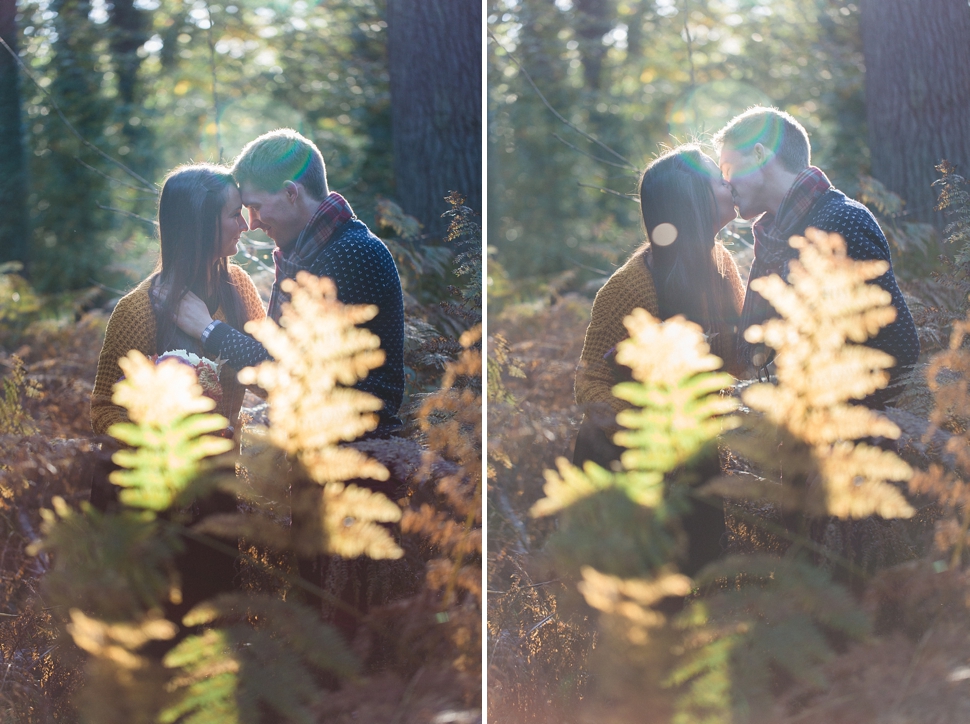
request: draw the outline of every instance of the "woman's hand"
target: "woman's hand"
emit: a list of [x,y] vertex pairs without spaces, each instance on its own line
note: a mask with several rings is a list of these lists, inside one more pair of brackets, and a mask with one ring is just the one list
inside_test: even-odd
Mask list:
[[192,292],[188,292],[182,300],[176,314],[176,324],[182,331],[196,339],[200,339],[203,331],[213,320],[204,302]]

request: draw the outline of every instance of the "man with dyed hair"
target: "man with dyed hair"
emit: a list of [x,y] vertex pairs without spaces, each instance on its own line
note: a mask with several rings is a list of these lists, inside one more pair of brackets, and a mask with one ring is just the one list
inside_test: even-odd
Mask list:
[[[404,335],[403,293],[396,265],[386,246],[355,215],[350,205],[339,193],[329,191],[323,158],[314,143],[292,129],[281,129],[259,136],[245,147],[236,160],[231,173],[239,185],[243,205],[248,208],[250,228],[261,229],[277,244],[274,254],[276,276],[267,314],[278,323],[287,295],[281,291],[281,282],[303,271],[330,278],[336,286],[338,299],[345,304],[376,304],[379,314],[362,325],[379,337],[386,356],[384,364],[357,383],[356,388],[380,398],[385,405],[379,414],[379,426],[369,437],[385,437],[403,425],[397,414],[403,397],[404,383],[403,347]],[[214,321],[203,303],[191,294],[182,303],[177,321],[180,328],[200,339],[209,358],[222,358],[236,371],[271,358],[260,342],[224,323]]]
[[[888,242],[873,215],[867,208],[834,188],[824,173],[811,164],[811,149],[808,134],[803,126],[789,114],[773,108],[754,107],[737,116],[714,136],[722,175],[730,185],[741,218],[754,220],[755,254],[748,281],[741,318],[741,331],[775,316],[771,305],[749,286],[752,280],[775,273],[787,280],[789,264],[799,253],[787,243],[791,236],[803,236],[809,227],[840,234],[846,241],[848,257],[858,260],[880,259],[889,263],[889,270],[873,282],[890,293],[897,313],[895,321],[880,331],[868,344],[893,356],[897,362],[891,373],[894,378],[918,359],[920,346],[913,318],[895,280]],[[738,360],[748,364],[751,374],[770,363],[767,347],[749,344],[740,334]],[[870,407],[881,408],[891,399],[891,393],[881,390],[865,401]]]

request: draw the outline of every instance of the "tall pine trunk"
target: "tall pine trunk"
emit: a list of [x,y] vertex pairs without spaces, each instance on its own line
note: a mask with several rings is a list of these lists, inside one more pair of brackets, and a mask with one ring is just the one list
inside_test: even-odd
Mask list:
[[872,175],[906,200],[907,220],[927,221],[942,226],[942,214],[932,211],[936,198],[931,185],[937,176],[934,167],[943,158],[956,164],[961,174],[970,175],[970,6],[966,0],[863,0],[861,22],[866,69],[866,96]]
[[[0,47],[0,197],[3,201],[3,212],[0,216],[0,262],[16,260],[26,264],[29,248],[29,215],[27,207],[27,174],[23,126],[21,112],[20,73],[16,61],[5,48]],[[16,0],[0,0],[0,36],[13,51],[17,53]]]
[[396,196],[405,211],[419,219],[430,233],[441,236],[447,225],[439,216],[448,208],[444,198],[450,190],[460,191],[476,211],[481,211],[482,193],[481,102],[482,4],[477,0],[387,0],[388,42]]

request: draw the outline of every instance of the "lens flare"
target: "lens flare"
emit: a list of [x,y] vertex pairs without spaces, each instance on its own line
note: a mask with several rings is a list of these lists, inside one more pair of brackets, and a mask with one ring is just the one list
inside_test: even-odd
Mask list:
[[667,246],[673,243],[676,239],[678,235],[678,230],[672,223],[662,223],[654,228],[650,236],[652,243],[662,246]]

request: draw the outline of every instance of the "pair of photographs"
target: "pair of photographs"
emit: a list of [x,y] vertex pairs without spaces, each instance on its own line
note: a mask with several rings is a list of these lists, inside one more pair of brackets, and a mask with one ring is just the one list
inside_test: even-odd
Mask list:
[[968,535],[970,320],[970,128],[958,111],[970,103],[970,7],[965,2],[697,0],[367,0],[311,2],[22,1],[0,12],[0,195],[7,203],[0,224],[0,649],[0,719],[17,723],[534,722],[766,723],[963,721],[970,706]]

